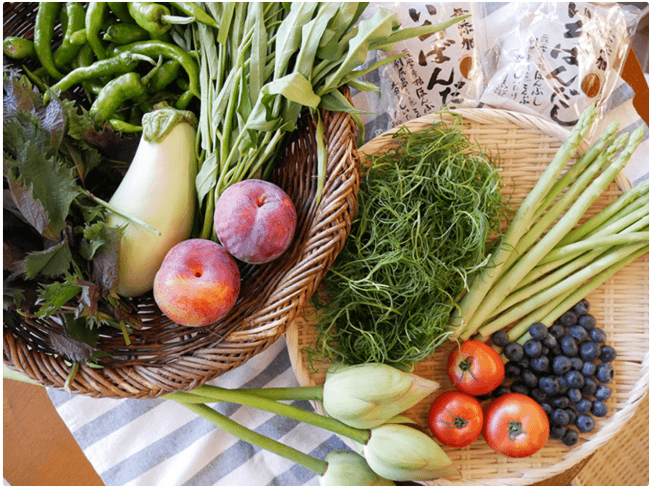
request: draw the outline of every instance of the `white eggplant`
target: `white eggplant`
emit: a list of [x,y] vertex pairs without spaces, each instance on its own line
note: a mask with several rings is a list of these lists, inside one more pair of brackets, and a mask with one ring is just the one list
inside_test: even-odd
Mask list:
[[[143,118],[143,133],[134,158],[124,178],[109,202],[110,206],[123,215],[135,218],[131,220],[112,212],[107,219],[108,224],[115,227],[123,227],[119,253],[119,279],[117,291],[120,295],[130,297],[140,295],[152,289],[155,275],[168,251],[176,244],[190,237],[196,203],[195,179],[197,170],[197,161],[195,155],[196,117],[190,112],[164,108],[147,114]],[[137,223],[138,219],[157,230],[157,235]]]

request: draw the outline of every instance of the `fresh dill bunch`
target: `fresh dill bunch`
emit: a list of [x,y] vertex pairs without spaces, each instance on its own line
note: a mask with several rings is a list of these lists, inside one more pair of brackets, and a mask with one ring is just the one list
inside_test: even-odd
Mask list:
[[506,201],[501,192],[501,180],[498,168],[482,148],[470,141],[464,133],[461,119],[458,114],[451,124],[440,122],[423,131],[412,132],[405,126],[396,132],[390,149],[374,156],[364,174],[358,197],[358,212],[352,223],[350,236],[325,278],[326,299],[315,298],[314,302],[318,312],[315,341],[307,351],[309,360],[338,360],[348,364],[379,362],[407,369],[427,356],[448,337],[451,313],[459,296],[468,288],[471,278],[487,265],[490,249],[498,240],[504,219],[508,213]]

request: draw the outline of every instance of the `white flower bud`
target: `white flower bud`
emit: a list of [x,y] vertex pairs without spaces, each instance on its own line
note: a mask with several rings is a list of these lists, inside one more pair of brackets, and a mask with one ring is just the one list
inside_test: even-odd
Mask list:
[[323,486],[384,486],[395,485],[394,482],[381,477],[372,470],[363,456],[349,450],[331,450],[326,456],[325,460],[328,464],[327,469],[323,475],[319,477],[319,483]]

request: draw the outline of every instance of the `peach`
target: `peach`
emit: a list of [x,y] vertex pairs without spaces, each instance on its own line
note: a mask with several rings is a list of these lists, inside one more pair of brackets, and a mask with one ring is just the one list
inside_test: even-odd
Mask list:
[[262,264],[276,259],[289,247],[295,232],[297,216],[295,208],[289,196],[275,184],[257,179],[247,179],[234,184],[224,191],[216,203],[214,217],[214,228],[220,242],[235,258],[250,264]]
[[222,246],[209,240],[196,238],[183,241],[173,247],[166,255],[154,279],[154,298],[161,311],[174,322],[186,326],[203,326],[214,322],[226,315],[233,307],[237,299],[241,285],[239,269],[234,259]]

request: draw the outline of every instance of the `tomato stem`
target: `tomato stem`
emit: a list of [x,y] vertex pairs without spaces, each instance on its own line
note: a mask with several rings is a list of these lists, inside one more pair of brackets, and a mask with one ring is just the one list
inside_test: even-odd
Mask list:
[[477,381],[476,377],[474,375],[471,370],[472,361],[474,357],[470,355],[460,362],[459,362],[458,366],[461,371],[462,371],[461,378],[459,382],[462,382],[465,372],[468,372],[472,378],[476,381]]
[[523,434],[527,434],[527,432],[522,430],[522,424],[521,422],[517,422],[513,420],[509,422],[508,429],[508,434],[511,441],[514,441],[518,435]]
[[448,408],[445,408],[450,415],[454,418],[454,422],[453,423],[446,421],[442,421],[443,423],[452,428],[460,428],[458,429],[465,427],[468,421],[460,416],[458,416],[454,415]]

